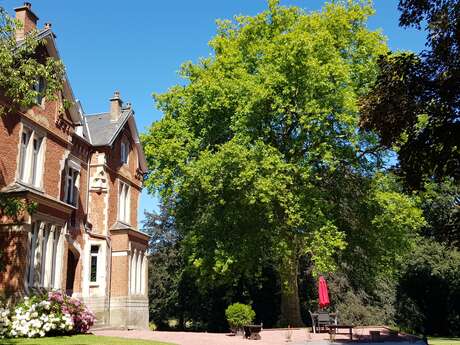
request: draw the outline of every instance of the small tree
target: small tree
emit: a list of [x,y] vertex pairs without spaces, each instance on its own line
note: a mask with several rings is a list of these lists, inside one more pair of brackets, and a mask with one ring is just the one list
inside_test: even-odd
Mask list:
[[230,327],[232,330],[236,331],[240,330],[243,326],[248,325],[252,323],[255,317],[255,313],[250,305],[239,303],[234,303],[227,308],[225,312],[226,317]]

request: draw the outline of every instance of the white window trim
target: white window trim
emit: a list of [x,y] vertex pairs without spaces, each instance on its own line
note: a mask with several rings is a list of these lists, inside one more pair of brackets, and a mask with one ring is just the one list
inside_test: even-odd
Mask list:
[[[28,186],[38,189],[43,189],[44,162],[44,158],[46,149],[46,135],[32,126],[23,123],[19,139],[19,157],[17,167],[17,181]],[[34,140],[38,138],[40,141],[40,146],[36,158],[34,165]],[[23,151],[22,144],[23,132],[27,132],[29,136],[27,146]]]
[[61,285],[61,275],[63,259],[63,254],[62,249],[63,233],[61,225],[57,225],[52,222],[40,219],[34,219],[30,226],[29,241],[28,266],[27,270],[26,283],[27,288],[39,287],[59,289]]
[[[101,263],[101,258],[102,246],[98,243],[90,243],[89,249],[89,278],[88,278],[90,287],[91,286],[99,286],[100,284],[101,268],[102,270]],[[94,257],[96,257],[96,280],[94,281],[91,280],[92,258]],[[92,253],[91,249],[93,246],[98,247],[98,252],[96,253]]]
[[129,164],[130,142],[129,144],[129,141],[123,138],[121,141],[120,146],[120,152],[121,150],[120,156],[122,164],[126,165]]
[[[44,93],[44,90],[45,92],[47,86],[45,78],[41,77],[39,77],[35,82],[33,86],[34,91],[39,92],[37,93]],[[45,104],[45,95],[43,94],[42,95],[38,94],[35,100],[35,104],[41,107],[42,108],[44,108]],[[40,86],[43,86],[42,90],[41,88],[40,90]]]
[[118,200],[118,220],[126,224],[131,224],[130,215],[131,190],[130,186],[126,183],[119,181]]
[[[64,202],[68,203],[73,206],[78,207],[78,203],[79,199],[78,197],[80,188],[80,175],[81,165],[70,158],[69,158],[66,165],[64,173],[65,173],[64,182]],[[68,201],[69,195],[69,180],[71,180],[70,182],[74,187],[70,190],[71,198],[74,202],[73,203]],[[74,172],[69,179],[69,171],[71,168]],[[75,175],[76,172],[76,177]]]

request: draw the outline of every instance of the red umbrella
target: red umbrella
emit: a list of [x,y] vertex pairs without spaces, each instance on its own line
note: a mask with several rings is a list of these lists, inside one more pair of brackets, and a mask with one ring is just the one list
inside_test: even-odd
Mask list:
[[318,289],[319,301],[319,305],[321,309],[327,307],[330,303],[328,292],[328,289],[326,281],[323,276],[319,277]]

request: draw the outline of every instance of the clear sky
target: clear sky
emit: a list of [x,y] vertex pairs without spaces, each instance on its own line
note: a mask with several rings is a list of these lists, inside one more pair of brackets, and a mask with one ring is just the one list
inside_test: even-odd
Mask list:
[[[160,119],[162,115],[155,107],[152,97],[153,92],[162,93],[175,84],[182,83],[177,74],[180,64],[188,60],[197,61],[199,57],[207,56],[211,53],[207,43],[215,33],[215,19],[230,19],[235,15],[253,15],[267,8],[266,0],[149,0],[91,0],[68,1],[62,0],[28,0],[32,5],[32,9],[40,19],[39,26],[43,27],[44,22],[51,22],[57,37],[58,48],[66,67],[76,97],[81,100],[86,113],[109,111],[109,99],[115,89],[120,90],[123,101],[131,101],[135,110],[139,131],[143,132],[152,122]],[[398,28],[397,0],[374,0],[376,15],[369,20],[370,29],[381,29],[388,38],[388,43],[391,49],[420,51],[424,46],[424,34],[417,31]],[[310,10],[320,9],[325,0],[281,0],[282,5],[295,5]],[[143,220],[143,209],[152,210],[157,208],[157,200],[143,192],[138,218]],[[13,8],[22,5],[22,0],[0,0],[0,5],[13,14]]]

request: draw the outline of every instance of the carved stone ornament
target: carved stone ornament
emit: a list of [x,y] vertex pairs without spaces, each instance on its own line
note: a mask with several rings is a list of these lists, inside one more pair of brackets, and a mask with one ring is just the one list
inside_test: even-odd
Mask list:
[[90,187],[90,191],[94,191],[99,193],[103,192],[107,192],[107,175],[104,167],[105,165],[105,155],[102,153],[96,152],[97,158],[97,166],[95,167],[95,171],[92,177],[91,178]]

